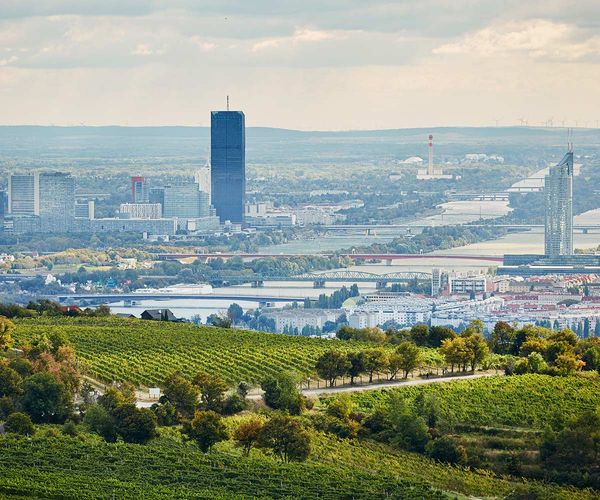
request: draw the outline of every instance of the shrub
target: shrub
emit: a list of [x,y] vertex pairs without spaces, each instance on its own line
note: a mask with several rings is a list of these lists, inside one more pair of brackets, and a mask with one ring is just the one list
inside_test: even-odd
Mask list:
[[16,412],[9,415],[4,425],[5,431],[8,432],[28,436],[34,435],[35,429],[30,416],[24,413]]

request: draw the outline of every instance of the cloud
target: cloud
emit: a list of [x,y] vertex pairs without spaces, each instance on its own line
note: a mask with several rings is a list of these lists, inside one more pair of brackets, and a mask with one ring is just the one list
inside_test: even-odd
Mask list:
[[440,55],[472,55],[486,57],[511,55],[516,53],[539,59],[574,60],[600,55],[600,36],[588,34],[572,25],[544,20],[536,20],[527,22],[513,22],[487,27],[476,32],[465,36],[460,40],[444,44],[434,49],[432,53]]
[[306,28],[298,29],[290,36],[283,37],[269,38],[255,42],[251,47],[252,52],[257,52],[280,47],[284,45],[289,45],[296,46],[303,43],[321,42],[322,41],[335,39],[343,36],[343,35],[325,31]]
[[326,0],[0,0],[0,104],[4,120],[12,122],[179,123],[199,124],[208,117],[207,111],[227,93],[246,110],[251,124],[309,128],[364,128],[406,126],[431,123],[493,123],[494,116],[539,116],[566,114],[560,97],[575,87],[578,92],[564,104],[582,123],[600,107],[597,83],[600,79],[600,4],[595,0]]

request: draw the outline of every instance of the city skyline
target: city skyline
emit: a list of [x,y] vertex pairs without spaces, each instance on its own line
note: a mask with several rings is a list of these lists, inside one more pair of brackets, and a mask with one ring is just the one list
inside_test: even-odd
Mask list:
[[542,0],[527,2],[489,0],[480,2],[430,0],[418,2],[357,1],[272,4],[266,1],[250,6],[242,2],[138,1],[108,2],[36,1],[4,1],[0,7],[0,99],[4,124],[117,125],[210,125],[205,111],[224,107],[226,93],[231,96],[233,108],[244,109],[251,119],[247,125],[312,130],[373,129],[459,125],[557,125],[598,127],[599,119],[600,37],[597,33],[600,6],[592,1]]

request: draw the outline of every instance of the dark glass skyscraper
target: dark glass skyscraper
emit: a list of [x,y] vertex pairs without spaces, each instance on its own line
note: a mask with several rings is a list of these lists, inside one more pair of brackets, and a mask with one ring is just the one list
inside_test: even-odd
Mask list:
[[245,117],[242,111],[212,111],[211,116],[211,192],[212,203],[221,222],[228,220],[237,223],[243,222],[246,184],[245,171]]

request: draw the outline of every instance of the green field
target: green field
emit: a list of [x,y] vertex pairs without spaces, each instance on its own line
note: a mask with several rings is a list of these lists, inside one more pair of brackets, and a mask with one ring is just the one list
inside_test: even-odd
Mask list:
[[215,452],[203,455],[194,445],[187,445],[171,438],[158,439],[147,445],[108,444],[89,437],[88,442],[66,437],[35,437],[30,440],[11,437],[0,437],[0,493],[7,495],[73,499],[90,498],[298,498],[397,498],[415,499],[444,497],[421,481],[400,480],[389,473],[375,474],[343,466],[335,467],[315,462],[283,464],[273,459],[261,457],[245,459],[234,453]]
[[435,395],[442,416],[451,416],[457,423],[478,426],[509,426],[540,429],[558,419],[567,419],[580,415],[583,411],[593,409],[600,405],[600,378],[568,377],[557,377],[530,374],[510,377],[493,377],[373,391],[353,394],[353,398],[361,410],[368,412],[378,405],[384,403],[391,393],[399,393],[412,403],[419,393],[426,395]]
[[[321,434],[313,433],[313,453],[308,462],[285,464],[255,449],[248,458],[243,458],[230,441],[222,443],[211,453],[203,454],[193,444],[181,442],[172,431],[146,445],[109,444],[91,435],[48,437],[41,434],[32,438],[0,437],[0,497],[73,498],[240,498],[405,499],[454,498],[468,496],[503,498],[516,489],[525,487],[520,481],[497,477],[487,472],[474,472],[441,464],[415,454],[397,451],[377,443],[341,440]],[[543,489],[545,498],[566,499],[594,499],[593,492],[531,482],[532,486]]]
[[23,341],[35,334],[41,334],[56,330],[64,331],[75,348],[83,372],[102,381],[124,380],[139,385],[149,386],[158,384],[174,371],[179,371],[184,376],[191,379],[199,370],[221,375],[227,382],[233,383],[241,381],[260,382],[266,375],[279,373],[283,370],[292,370],[304,375],[309,375],[313,372],[316,359],[324,352],[334,346],[344,351],[364,349],[374,345],[343,341],[333,343],[329,340],[289,336],[277,334],[210,327],[200,327],[190,324],[146,321],[111,317],[101,318],[65,318],[39,317],[41,318],[16,320],[16,341]]

